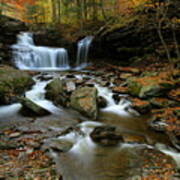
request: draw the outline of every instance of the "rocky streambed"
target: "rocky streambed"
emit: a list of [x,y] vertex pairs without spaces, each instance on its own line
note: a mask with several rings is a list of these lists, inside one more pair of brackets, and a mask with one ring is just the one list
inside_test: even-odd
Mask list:
[[[1,79],[2,89],[0,92],[2,98],[1,105],[12,104],[0,107],[0,126],[1,130],[0,137],[1,141],[0,145],[1,157],[0,155],[1,177],[7,179],[22,178],[26,179],[30,178],[49,179],[57,178],[70,179],[105,179],[109,180],[116,179],[179,179],[179,174],[178,170],[179,164],[179,101],[178,87],[179,79],[179,70],[173,67],[158,65],[144,69],[140,68],[122,67],[103,64],[101,67],[91,66],[82,72],[73,71],[69,72],[24,72],[11,69],[8,72],[9,78]],[[23,77],[35,77],[29,81],[18,79],[18,72]],[[1,74],[7,73],[7,67],[1,67]],[[26,87],[34,81],[34,85],[27,91]],[[22,164],[18,162],[21,158],[24,160]]]

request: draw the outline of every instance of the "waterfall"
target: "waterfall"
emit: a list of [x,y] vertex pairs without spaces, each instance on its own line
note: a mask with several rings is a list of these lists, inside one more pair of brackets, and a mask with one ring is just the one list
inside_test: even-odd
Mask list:
[[13,60],[15,64],[19,69],[32,70],[64,70],[69,69],[68,54],[66,49],[62,48],[53,48],[41,46],[38,46],[34,45],[32,33],[21,33],[18,35],[18,39],[17,44],[16,44],[12,46],[13,52]]
[[78,42],[77,58],[76,63],[76,67],[81,69],[82,68],[86,66],[88,62],[88,56],[89,48],[93,39],[93,36],[88,36]]

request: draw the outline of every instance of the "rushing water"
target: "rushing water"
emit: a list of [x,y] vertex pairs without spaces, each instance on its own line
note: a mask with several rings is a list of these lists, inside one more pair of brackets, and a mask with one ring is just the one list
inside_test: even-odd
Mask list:
[[90,46],[93,39],[93,36],[88,36],[78,42],[77,58],[76,63],[76,67],[77,69],[81,69],[87,66],[88,62],[88,55]]
[[12,46],[13,50],[13,60],[15,64],[19,69],[28,70],[66,70],[70,68],[67,50],[63,48],[54,48],[39,46],[34,45],[33,39],[33,35],[30,33],[22,33],[18,35],[18,43]]
[[36,83],[31,90],[26,92],[25,96],[32,101],[45,109],[46,109],[52,113],[55,114],[61,114],[61,110],[55,106],[52,102],[45,99],[45,89],[46,85],[51,81],[42,81],[38,79],[38,75],[37,77],[34,77],[34,79]]

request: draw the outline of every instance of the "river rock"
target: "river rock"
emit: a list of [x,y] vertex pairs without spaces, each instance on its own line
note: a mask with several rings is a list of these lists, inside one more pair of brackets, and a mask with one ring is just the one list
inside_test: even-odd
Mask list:
[[142,100],[138,98],[131,98],[131,104],[132,102],[131,106],[132,108],[141,114],[144,114],[152,112],[151,111],[151,107],[152,109],[151,103],[148,101]]
[[166,129],[168,125],[166,123],[164,119],[157,117],[153,116],[155,117],[151,118],[153,119],[148,122],[148,126],[153,130],[159,132],[165,132]]
[[49,111],[43,108],[36,104],[32,101],[29,99],[22,97],[20,97],[18,98],[20,102],[23,106],[21,110],[21,113],[26,116],[42,116],[49,115],[50,113]]
[[93,87],[82,87],[77,89],[76,89],[72,94],[70,98],[70,104],[72,108],[91,118],[96,120],[98,112],[97,103],[97,89]]
[[99,108],[105,108],[107,106],[107,102],[106,99],[101,96],[100,95],[97,99],[97,103]]
[[122,135],[121,135],[117,132],[115,127],[107,126],[99,126],[101,127],[96,127],[90,135],[90,136],[94,142],[95,142],[101,145],[106,146],[113,146],[118,144],[119,143],[124,141]]
[[65,90],[66,86],[66,85],[64,81],[58,78],[56,78],[50,82],[46,87],[45,90],[46,88],[46,93],[45,95],[47,99],[51,100],[56,104],[57,104],[61,105],[66,106],[66,104],[68,97],[67,99],[66,88]]
[[112,95],[112,97],[116,103],[117,104],[120,102],[121,98],[119,94],[116,93]]
[[53,149],[54,150],[56,150],[62,152],[67,152],[73,147],[73,143],[67,140],[57,139],[51,139],[49,143],[49,147]]
[[143,98],[156,97],[164,95],[167,91],[174,87],[174,83],[171,81],[167,79],[163,78],[159,76],[147,76],[143,77],[135,77],[129,78],[127,82],[128,84],[128,90],[130,94],[134,96],[138,96],[139,98]]
[[29,74],[25,72],[17,70],[11,67],[7,66],[1,66],[0,69],[0,77],[1,75],[0,82],[0,104],[9,104],[13,101],[16,101],[16,96],[23,94],[24,92],[32,86],[34,82]]

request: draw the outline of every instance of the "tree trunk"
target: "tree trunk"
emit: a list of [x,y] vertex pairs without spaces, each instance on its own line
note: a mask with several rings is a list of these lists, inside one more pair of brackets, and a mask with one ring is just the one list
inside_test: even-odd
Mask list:
[[56,0],[51,0],[51,4],[52,18],[52,22],[55,23],[56,23],[57,19],[56,8]]
[[166,43],[164,39],[161,31],[161,27],[158,27],[157,31],[161,42],[166,52],[167,57],[170,62],[170,60],[171,58],[169,50]]
[[107,20],[107,18],[104,8],[104,0],[99,1],[101,2],[101,9],[102,15],[105,20]]
[[61,23],[61,0],[58,0],[57,3],[57,11],[58,19],[58,23]]
[[97,19],[97,9],[96,0],[92,0],[93,5],[92,8],[92,16],[94,21],[98,20]]
[[180,53],[178,43],[176,36],[176,31],[175,33],[174,25],[170,25],[172,26],[172,30],[173,38],[175,46],[177,58],[180,59]]

